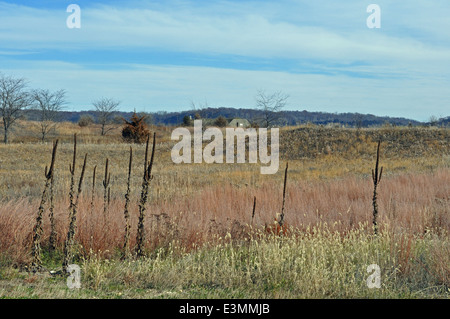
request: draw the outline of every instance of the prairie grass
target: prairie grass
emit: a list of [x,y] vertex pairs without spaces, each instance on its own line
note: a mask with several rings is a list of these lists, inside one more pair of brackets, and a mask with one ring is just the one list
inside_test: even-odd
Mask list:
[[[423,237],[413,236],[407,254],[402,246],[408,235],[396,234],[385,227],[375,239],[365,231],[366,225],[355,228],[343,235],[328,228],[325,223],[305,231],[292,230],[291,236],[282,237],[253,232],[257,239],[251,237],[242,245],[228,240],[229,235],[210,244],[188,251],[175,240],[165,247],[155,250],[151,257],[137,260],[106,259],[95,254],[80,260],[82,288],[78,290],[69,290],[65,285],[64,279],[43,274],[24,274],[15,269],[7,268],[1,270],[0,297],[57,298],[90,298],[94,296],[102,298],[425,298],[446,298],[450,297],[448,265],[449,240],[436,239],[435,235],[430,233]],[[368,277],[367,266],[376,263],[381,269],[381,289],[369,289],[366,282]]]
[[[156,157],[154,165],[155,178],[152,184],[155,190],[154,195],[162,199],[167,199],[180,194],[190,195],[197,191],[214,185],[230,183],[239,187],[248,185],[257,186],[265,182],[276,182],[282,179],[285,161],[289,159],[289,172],[290,180],[326,180],[356,175],[362,177],[370,176],[370,171],[375,161],[376,142],[368,147],[362,142],[355,146],[361,145],[361,150],[355,153],[351,147],[338,152],[317,157],[295,157],[291,159],[281,153],[278,173],[271,175],[260,175],[260,165],[250,164],[188,164],[176,165],[171,162],[170,152],[174,142],[167,141],[164,133],[157,134]],[[40,175],[49,159],[52,143],[41,144],[30,143],[26,144],[0,144],[0,200],[5,200],[23,197],[40,197],[42,192],[42,181]],[[89,153],[89,160],[86,169],[87,178],[92,175],[94,166],[103,168],[107,157],[110,161],[111,175],[111,197],[122,197],[127,180],[129,144],[123,143],[88,144],[83,141],[83,135],[77,135],[79,142],[79,154],[77,161],[82,163],[82,154]],[[442,167],[450,168],[450,139],[446,148],[433,149],[429,154],[415,155],[414,149],[399,155],[386,153],[382,148],[381,155],[386,176],[411,172],[431,172]],[[64,142],[59,141],[58,160],[55,164],[55,191],[61,196],[68,193],[70,178],[68,165],[72,160],[72,140]],[[133,147],[135,158],[144,158],[145,145],[137,144]],[[134,174],[130,180],[132,189],[141,184],[141,176]],[[140,172],[140,166],[138,161],[133,162],[132,172]],[[390,144],[382,144],[388,148]],[[294,146],[291,152],[295,152]]]
[[[258,202],[253,221],[254,228],[261,228],[274,222],[279,216],[281,204],[283,181],[277,184],[265,183],[257,187],[236,187],[229,184],[215,186],[191,196],[181,196],[167,200],[149,202],[145,225],[145,231],[148,235],[145,246],[148,251],[164,246],[176,239],[187,248],[208,243],[217,236],[223,237],[229,232],[234,240],[243,240],[248,237],[248,228],[252,220],[253,200],[254,195]],[[291,181],[286,191],[285,221],[287,225],[302,230],[325,223],[333,230],[344,234],[359,225],[372,220],[371,193],[372,181],[368,178],[349,177],[328,181]],[[431,231],[436,234],[447,234],[450,230],[449,200],[450,188],[450,170],[442,169],[429,174],[409,174],[386,177],[383,186],[379,190],[379,215],[380,228],[389,226],[397,232],[415,235],[424,235]],[[103,198],[101,193],[94,197],[94,206],[91,207],[91,194],[81,193],[78,205],[78,231],[75,239],[80,244],[81,255],[86,256],[91,251],[110,257],[123,246],[125,223],[123,213],[125,198],[113,198],[109,206],[107,220],[103,214]],[[0,208],[1,254],[9,254],[19,262],[26,260],[35,209],[39,204],[39,200],[24,199],[3,202]],[[57,247],[61,245],[68,228],[67,211],[69,204],[68,199],[61,197],[55,202],[54,217],[58,235]],[[133,247],[138,216],[138,194],[134,194],[134,198],[129,204],[131,234],[130,247]],[[48,216],[44,216],[42,242],[46,242],[50,233],[50,224]]]
[[[82,155],[89,153],[83,189],[77,204],[77,231],[74,238],[73,259],[82,268],[82,289],[73,291],[65,286],[65,278],[44,272],[32,273],[22,271],[31,260],[32,231],[43,188],[42,173],[49,160],[52,143],[38,143],[16,132],[13,144],[0,145],[0,297],[57,298],[394,298],[449,298],[450,258],[450,158],[448,129],[416,129],[402,128],[353,130],[310,127],[282,129],[280,137],[280,170],[274,175],[261,175],[258,164],[173,164],[169,157],[172,144],[169,128],[157,128],[156,151],[148,197],[143,248],[147,257],[137,260],[123,257],[125,230],[130,230],[128,247],[135,247],[142,173],[145,145],[133,145],[133,161],[129,167],[129,146],[115,133],[105,137],[98,137],[98,127],[82,128],[69,124],[58,127],[58,159],[54,166],[53,217],[56,234],[55,248],[51,255],[48,248],[52,224],[47,213],[43,214],[41,243],[43,267],[48,270],[60,270],[64,244],[69,228],[68,216],[70,180],[69,164],[73,155],[72,135],[78,135],[78,163],[82,162]],[[380,137],[382,141],[381,158],[383,181],[377,191],[379,235],[374,239],[371,225],[373,184],[370,172],[376,160],[375,148]],[[92,186],[94,168],[103,169],[107,158],[109,167],[107,219],[104,214],[105,204],[101,178]],[[375,263],[381,267],[382,289],[369,289],[366,284],[367,266]],[[267,231],[279,219],[282,205],[285,231],[279,237]],[[283,207],[283,168],[289,159],[289,175]],[[124,216],[125,198],[128,188],[129,229]]]

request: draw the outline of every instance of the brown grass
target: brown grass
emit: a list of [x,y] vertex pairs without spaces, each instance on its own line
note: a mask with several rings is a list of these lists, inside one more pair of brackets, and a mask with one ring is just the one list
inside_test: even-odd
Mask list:
[[[77,229],[74,240],[74,256],[86,256],[94,252],[106,257],[123,255],[124,238],[130,238],[128,248],[137,245],[138,218],[142,234],[146,234],[141,250],[147,253],[175,242],[187,249],[195,248],[222,238],[244,242],[253,229],[278,229],[280,220],[288,226],[308,233],[315,225],[327,225],[343,235],[371,221],[372,213],[372,184],[370,170],[376,158],[373,151],[379,139],[383,140],[382,156],[384,169],[383,184],[377,195],[380,231],[385,228],[404,235],[447,234],[450,229],[449,213],[450,183],[448,129],[368,129],[356,132],[351,129],[299,128],[282,130],[280,138],[281,159],[278,174],[261,176],[258,165],[244,164],[209,165],[205,164],[175,165],[169,160],[172,144],[169,128],[157,128],[156,158],[149,168],[147,158],[144,163],[148,172],[152,166],[155,177],[149,188],[147,209],[151,214],[143,215],[139,196],[142,185],[141,162],[131,163],[127,155],[129,148],[116,134],[99,138],[96,127],[84,128],[67,124],[59,127],[59,136],[62,142],[58,148],[58,160],[55,164],[54,204],[53,215],[57,235],[56,250],[61,251],[69,230],[68,207],[73,206],[67,196],[71,187],[72,172],[67,169],[68,163],[76,160],[70,135],[77,134],[79,151],[89,154],[90,159],[85,169],[90,171],[106,162],[103,197],[92,184],[77,200]],[[0,256],[9,258],[17,263],[29,262],[32,238],[33,220],[42,192],[42,181],[36,172],[42,172],[50,150],[50,144],[20,144],[0,145]],[[407,272],[411,245],[402,241],[402,271]],[[45,214],[41,242],[45,246],[49,241],[51,223]],[[146,147],[138,144],[134,147],[134,158],[146,158]],[[283,181],[283,166],[289,158],[289,188]],[[125,227],[124,206],[130,215],[129,226]],[[132,231],[125,237],[126,228]],[[129,202],[123,197],[127,193]]]
[[[181,196],[171,200],[149,203],[148,210],[153,213],[146,216],[145,229],[146,234],[145,249],[149,251],[167,245],[175,240],[181,245],[188,248],[197,247],[221,237],[229,236],[231,240],[245,240],[249,233],[249,226],[252,220],[253,195],[259,199],[253,222],[253,228],[260,228],[273,222],[278,216],[282,195],[283,181],[277,183],[265,183],[257,187],[238,187],[228,184],[215,186],[189,197]],[[432,173],[424,174],[408,174],[386,177],[378,198],[380,231],[387,226],[398,234],[424,235],[431,231],[438,234],[447,234],[450,230],[449,202],[450,198],[450,170],[440,169]],[[371,182],[370,178],[348,177],[331,181],[291,181],[286,191],[286,224],[307,232],[314,225],[327,224],[330,228],[343,234],[371,220]],[[93,211],[90,207],[91,194],[81,194],[78,206],[78,229],[75,239],[78,254],[85,255],[95,252],[107,257],[115,256],[122,250],[125,225],[123,210],[125,198],[115,198],[111,200],[108,220],[103,219],[103,196],[95,196]],[[38,200],[23,199],[4,202],[0,205],[0,254],[9,256],[17,263],[28,262],[35,209],[38,205]],[[68,199],[60,197],[55,204],[54,215],[58,237],[57,247],[61,248],[68,230],[67,209],[69,205]],[[131,231],[130,247],[134,246],[138,217],[138,202],[136,197],[129,204]],[[47,243],[50,232],[48,217],[44,217],[42,243]],[[403,248],[409,247],[406,240]],[[371,233],[371,228],[367,225],[367,231]],[[407,256],[403,256],[403,261],[407,261]]]

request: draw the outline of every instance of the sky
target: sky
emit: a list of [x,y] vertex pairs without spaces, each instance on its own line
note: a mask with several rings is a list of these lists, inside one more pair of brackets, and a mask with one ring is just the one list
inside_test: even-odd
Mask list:
[[[450,115],[450,0],[409,1],[355,0],[338,1],[332,0],[305,1],[283,0],[271,1],[217,0],[83,1],[72,0],[0,1],[0,70],[2,74],[26,78],[30,88],[63,89],[67,91],[67,110],[93,110],[92,102],[106,96],[121,101],[120,110],[146,112],[189,110],[194,106],[256,108],[256,93],[262,90],[268,94],[279,91],[290,96],[285,110],[301,110],[337,113],[354,112],[427,121],[432,116],[442,117]],[[369,28],[366,21],[372,13],[366,9],[372,2],[380,7],[380,28]],[[70,3],[80,6],[80,28],[69,28],[66,21],[73,12],[66,12]]]

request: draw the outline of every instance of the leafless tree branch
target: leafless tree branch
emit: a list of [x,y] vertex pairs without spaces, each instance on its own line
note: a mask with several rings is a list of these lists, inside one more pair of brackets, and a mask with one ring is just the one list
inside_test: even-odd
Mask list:
[[102,98],[92,103],[98,113],[98,123],[101,124],[101,136],[105,135],[109,131],[113,129],[113,127],[107,127],[112,121],[114,113],[118,111],[118,107],[121,102],[110,98]]
[[66,92],[62,89],[54,92],[44,89],[36,89],[31,92],[31,96],[33,100],[34,104],[34,108],[40,112],[39,117],[40,122],[41,138],[43,142],[46,136],[52,128],[55,128],[57,124],[57,120],[59,113],[63,108],[66,102],[65,98]]
[[272,126],[280,119],[282,115],[281,110],[286,106],[289,95],[285,94],[280,91],[277,91],[271,94],[266,94],[266,92],[262,90],[258,90],[256,97],[256,102],[257,108],[263,111],[262,119],[260,119],[261,125],[268,128]]

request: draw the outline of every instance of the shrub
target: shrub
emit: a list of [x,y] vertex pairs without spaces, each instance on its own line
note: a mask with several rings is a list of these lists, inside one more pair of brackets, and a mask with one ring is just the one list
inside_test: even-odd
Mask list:
[[215,120],[214,124],[219,127],[223,127],[227,126],[228,122],[225,117],[221,116],[220,116]]
[[194,123],[193,122],[190,116],[187,115],[183,117],[183,126],[190,126]]
[[134,112],[129,122],[124,119],[125,125],[122,130],[122,136],[125,140],[129,142],[140,143],[144,143],[149,133],[145,120],[146,116],[139,116]]
[[88,115],[82,115],[79,120],[78,123],[79,126],[82,127],[86,127],[94,123],[94,120],[92,116]]

